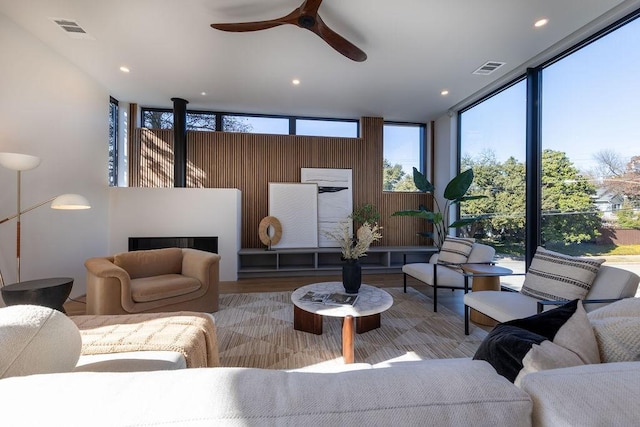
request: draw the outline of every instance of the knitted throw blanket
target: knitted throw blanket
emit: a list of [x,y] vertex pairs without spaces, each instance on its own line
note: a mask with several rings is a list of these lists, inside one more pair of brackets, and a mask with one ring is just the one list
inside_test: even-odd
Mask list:
[[215,327],[213,319],[205,314],[187,311],[170,313],[147,313],[124,315],[83,315],[70,317],[79,328],[82,340],[82,347],[81,354],[86,355],[139,351],[172,351],[181,353],[185,358],[187,368],[214,367],[219,365]]

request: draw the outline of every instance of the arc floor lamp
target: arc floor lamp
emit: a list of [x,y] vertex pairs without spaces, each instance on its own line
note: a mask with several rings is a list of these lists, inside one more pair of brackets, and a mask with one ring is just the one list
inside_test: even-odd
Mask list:
[[[17,171],[17,202],[16,213],[6,218],[0,220],[1,224],[16,218],[16,282],[21,282],[20,272],[21,242],[21,215],[51,202],[51,208],[56,209],[89,209],[90,205],[86,198],[77,194],[64,194],[49,199],[27,208],[22,209],[21,202],[21,172],[30,170],[36,168],[41,162],[40,158],[35,156],[17,153],[8,153],[4,152],[0,154],[0,166]],[[0,271],[0,286],[4,286],[4,281]]]

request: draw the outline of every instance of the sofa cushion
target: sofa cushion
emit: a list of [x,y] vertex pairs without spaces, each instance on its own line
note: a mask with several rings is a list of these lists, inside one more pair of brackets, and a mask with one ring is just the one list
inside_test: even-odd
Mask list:
[[475,309],[497,321],[503,323],[515,319],[527,317],[537,312],[537,300],[517,292],[501,291],[479,291],[464,294],[464,303],[470,307]]
[[128,272],[131,279],[155,276],[166,274],[180,274],[182,267],[182,250],[179,248],[166,248],[162,249],[138,251],[119,253],[114,256],[114,264]]
[[447,236],[441,248],[437,262],[441,264],[459,264],[467,262],[468,257],[472,250],[475,239],[471,238],[460,238]]
[[574,257],[547,250],[542,247],[538,247],[530,266],[526,274],[521,292],[525,295],[542,300],[563,300],[584,299],[588,292],[604,259],[590,259]]
[[[631,298],[635,296],[640,278],[637,274],[625,269],[604,265],[602,265],[599,270],[586,298],[591,300],[598,299],[610,299]],[[589,312],[593,311],[607,305],[608,304],[596,304],[592,303],[585,305],[585,309]]]
[[574,300],[558,308],[522,319],[517,319],[500,324],[493,329],[481,344],[474,356],[475,360],[485,360],[493,365],[498,373],[513,382],[520,376],[542,369],[563,367],[600,362],[597,345],[593,331],[580,301]]
[[625,298],[604,306],[588,313],[588,317],[590,321],[612,317],[640,317],[640,298]]
[[123,372],[146,371],[168,370],[183,369],[187,368],[185,357],[180,352],[174,351],[129,351],[114,353],[81,355],[73,371],[76,372]]
[[47,307],[24,305],[15,305],[0,309],[0,378],[45,373],[68,372],[74,368],[79,358],[82,343],[79,331],[75,324],[61,312]]
[[446,267],[442,265],[437,267],[433,264],[429,263],[411,263],[403,265],[402,270],[405,273],[421,281],[433,286],[433,273],[434,269],[437,269],[438,279],[438,286],[444,286],[456,287],[463,289],[464,285],[462,273],[452,268]]
[[0,381],[0,402],[9,399],[18,403],[13,407],[3,408],[3,419],[17,419],[24,425],[49,425],[52,413],[40,411],[24,411],[36,402],[41,402],[52,408],[61,408],[73,401],[74,409],[63,414],[66,425],[85,425],[99,414],[99,425],[192,426],[226,425],[277,426],[403,426],[432,424],[458,426],[530,426],[532,404],[528,395],[500,376],[487,363],[465,359],[451,361],[430,360],[406,366],[398,365],[391,368],[367,369],[338,373],[287,372],[271,369],[229,368],[189,369],[170,371],[124,373],[80,373],[36,376]]
[[200,289],[201,283],[196,279],[176,274],[165,274],[151,277],[145,277],[131,280],[131,294],[133,301],[137,303],[153,301],[169,298],[190,293]]
[[476,243],[475,242],[466,262],[469,263],[488,263],[494,260],[495,254],[495,250],[492,246]]
[[623,362],[586,365],[533,373],[523,378],[520,387],[531,396],[533,403],[532,421],[534,426],[578,426],[585,427],[618,426],[637,426],[640,419],[640,362]]
[[640,298],[628,298],[616,302],[592,312],[588,316],[593,327],[600,352],[600,356],[603,362],[640,361]]

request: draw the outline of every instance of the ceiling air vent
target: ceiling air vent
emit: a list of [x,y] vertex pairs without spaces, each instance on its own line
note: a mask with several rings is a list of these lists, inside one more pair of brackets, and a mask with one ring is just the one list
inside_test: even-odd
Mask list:
[[504,65],[505,65],[505,62],[492,61],[488,61],[473,72],[472,74],[481,75],[488,75],[492,73]]
[[94,40],[94,38],[85,31],[76,21],[68,19],[50,18],[50,20],[60,27],[69,37],[76,39],[85,39]]

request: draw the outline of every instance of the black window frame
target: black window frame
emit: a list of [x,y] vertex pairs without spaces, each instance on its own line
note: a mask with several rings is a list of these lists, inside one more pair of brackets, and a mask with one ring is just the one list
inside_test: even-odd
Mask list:
[[[288,135],[297,135],[296,130],[296,120],[308,120],[332,122],[348,122],[356,124],[356,136],[353,138],[360,138],[360,134],[359,119],[353,119],[335,118],[302,116],[294,116],[270,114],[239,113],[226,111],[200,110],[194,110],[188,109],[186,114],[211,114],[215,116],[215,131],[224,133],[223,122],[225,116],[251,117],[260,118],[288,119],[289,123],[289,131]],[[145,128],[144,117],[146,111],[169,113],[173,112],[172,108],[149,107],[141,107],[141,126]],[[321,137],[324,135],[315,135]]]

